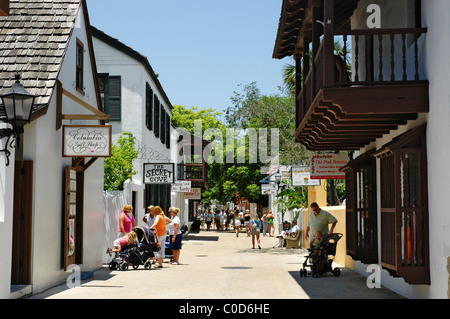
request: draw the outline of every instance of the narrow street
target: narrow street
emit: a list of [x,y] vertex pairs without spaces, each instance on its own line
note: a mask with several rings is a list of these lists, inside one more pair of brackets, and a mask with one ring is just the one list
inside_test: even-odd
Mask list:
[[241,233],[238,239],[233,231],[220,232],[203,230],[199,233],[185,236],[179,265],[171,265],[166,258],[163,269],[145,270],[142,265],[138,270],[118,271],[110,271],[107,266],[95,273],[94,277],[82,282],[81,286],[69,290],[65,284],[40,294],[29,298],[33,299],[151,299],[157,295],[159,299],[275,299],[391,299],[403,298],[385,289],[369,289],[366,285],[366,279],[350,270],[343,268],[340,278],[329,274],[319,278],[300,278],[299,271],[307,251],[272,247],[279,241],[276,237],[261,237],[261,249],[252,249],[251,238]]

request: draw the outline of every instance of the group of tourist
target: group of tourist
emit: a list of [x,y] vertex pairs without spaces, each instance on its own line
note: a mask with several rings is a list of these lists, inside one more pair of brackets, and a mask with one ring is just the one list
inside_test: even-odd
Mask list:
[[[208,231],[211,230],[211,226],[216,226],[218,230],[227,230],[232,223],[237,237],[239,237],[240,231],[245,229],[247,236],[252,238],[252,248],[255,249],[256,244],[261,250],[260,241],[261,225],[263,229],[263,236],[274,236],[274,217],[271,211],[265,211],[261,219],[257,213],[252,216],[249,210],[242,211],[238,210],[227,212],[218,210],[216,211],[198,212],[200,218],[206,225]],[[175,207],[168,208],[171,218],[166,217],[160,206],[148,206],[147,213],[142,219],[147,225],[148,229],[155,229],[157,238],[162,247],[156,254],[153,267],[158,268],[162,268],[164,257],[165,259],[165,245],[167,233],[169,236],[170,249],[173,253],[172,265],[178,265],[182,243],[182,233],[180,227],[180,220],[178,216],[180,209]],[[317,203],[311,203],[312,212],[309,217],[306,233],[310,246],[320,247],[324,235],[333,233],[335,227],[337,222],[336,218],[329,213],[321,209]],[[120,237],[113,242],[114,248],[111,252],[118,252],[125,246],[131,245],[136,239],[136,234],[133,230],[136,225],[136,221],[133,212],[133,207],[125,204],[119,218],[119,229]],[[282,247],[287,236],[296,236],[300,230],[295,221],[294,221],[291,228],[277,236],[280,240],[276,247]],[[311,231],[313,237],[309,237]],[[328,228],[331,223],[331,229]]]
[[[173,254],[173,260],[170,264],[178,265],[182,246],[182,234],[180,224],[180,219],[178,216],[180,209],[175,207],[169,207],[169,213],[171,218],[167,218],[160,206],[152,206],[147,207],[147,212],[142,220],[149,229],[155,229],[157,239],[161,246],[160,250],[155,252],[155,256],[151,262],[154,264],[153,268],[162,268],[165,255],[165,246],[167,234],[169,237],[169,248]],[[133,211],[133,206],[128,204],[123,207],[119,217],[119,238],[113,242],[114,249],[108,251],[117,252],[134,243],[136,239],[136,234],[133,230],[136,225],[136,220]]]
[[[244,211],[240,210],[233,210],[229,211],[225,210],[207,210],[203,211],[199,210],[197,215],[201,222],[201,227],[209,231],[212,229],[223,230],[227,230],[233,227],[238,236],[240,232],[245,229],[248,236],[250,236],[250,226],[251,216],[248,209]],[[267,236],[274,237],[275,230],[274,223],[274,216],[271,211],[266,211],[261,218],[262,222],[263,236]]]

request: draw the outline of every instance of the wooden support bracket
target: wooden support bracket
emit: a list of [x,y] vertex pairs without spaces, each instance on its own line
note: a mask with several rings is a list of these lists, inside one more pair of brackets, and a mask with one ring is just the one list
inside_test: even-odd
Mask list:
[[[57,81],[57,101],[56,124],[56,130],[59,130],[62,126],[62,120],[87,120],[104,121],[110,119],[111,115],[106,114],[94,107],[63,88],[61,82]],[[93,113],[94,114],[62,114],[63,95],[69,98],[81,106]]]

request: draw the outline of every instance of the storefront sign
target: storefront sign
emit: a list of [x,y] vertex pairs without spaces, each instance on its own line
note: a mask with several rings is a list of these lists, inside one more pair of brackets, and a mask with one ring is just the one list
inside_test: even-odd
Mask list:
[[[184,195],[184,199],[199,200],[201,199],[201,188],[193,188],[192,187],[191,192],[185,192]],[[202,203],[201,204],[202,206]]]
[[261,194],[264,195],[271,195],[269,194],[276,195],[278,192],[278,185],[275,183],[269,183],[267,184],[262,184],[261,187]]
[[319,155],[312,157],[311,179],[345,179],[345,173],[339,171],[339,169],[348,164],[348,154],[328,154],[326,155]]
[[322,182],[318,179],[311,179],[311,167],[309,166],[303,166],[299,167],[292,167],[292,186],[320,186]]
[[172,191],[175,192],[190,192],[191,190],[191,181],[176,181],[172,186]]
[[68,125],[63,127],[63,157],[111,157],[111,141],[112,131],[111,126],[92,125],[80,126]]
[[144,184],[175,184],[175,165],[172,163],[166,163],[156,164],[144,163],[144,169],[143,180]]

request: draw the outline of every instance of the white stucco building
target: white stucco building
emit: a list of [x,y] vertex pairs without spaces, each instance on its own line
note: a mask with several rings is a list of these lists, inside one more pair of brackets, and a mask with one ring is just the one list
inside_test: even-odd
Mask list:
[[150,64],[146,57],[118,40],[91,26],[94,42],[94,46],[102,93],[106,113],[113,115],[108,122],[113,128],[113,140],[117,140],[122,132],[131,132],[137,140],[136,146],[139,150],[139,158],[133,162],[137,173],[129,184],[128,197],[129,202],[133,205],[138,223],[142,223],[142,218],[146,211],[146,207],[150,205],[159,206],[167,213],[170,206],[180,207],[181,211],[180,219],[183,225],[187,225],[188,217],[182,193],[172,192],[172,184],[148,185],[144,184],[143,167],[144,163],[175,163],[174,180],[177,181],[177,142],[178,133],[171,124],[172,105]]
[[[445,160],[450,156],[450,144],[447,138],[450,134],[450,100],[448,95],[450,62],[448,56],[450,41],[450,2],[445,0],[424,1],[418,0],[325,0],[320,3],[292,0],[284,0],[273,58],[280,59],[293,55],[297,65],[297,130],[295,138],[310,150],[323,151],[350,151],[349,164],[342,169],[347,175],[346,228],[347,254],[354,259],[356,271],[368,277],[368,265],[377,265],[380,284],[410,298],[445,298],[449,297],[450,216],[445,209],[448,203],[447,186],[450,174]],[[338,57],[334,50],[334,39],[345,43],[351,51],[351,59],[345,56]],[[351,64],[351,75],[344,65]]]
[[[63,130],[65,125],[98,125],[108,118],[103,112],[96,74],[96,68],[90,32],[88,11],[84,0],[27,1],[11,0],[8,15],[0,17],[0,94],[4,94],[12,85],[15,75],[19,74],[25,89],[36,96],[35,107],[30,123],[25,126],[19,145],[6,145],[6,139],[0,139],[0,148],[7,148],[11,153],[8,159],[5,152],[0,152],[0,240],[2,244],[0,250],[0,298],[16,298],[26,294],[37,293],[65,281],[69,274],[66,269],[75,263],[84,275],[102,267],[103,246],[97,244],[103,237],[103,209],[101,200],[103,193],[103,159],[86,157],[71,158],[63,156]],[[0,121],[0,129],[10,126]],[[0,114],[0,120],[5,121],[4,114]]]

